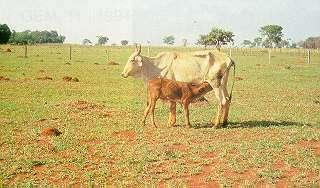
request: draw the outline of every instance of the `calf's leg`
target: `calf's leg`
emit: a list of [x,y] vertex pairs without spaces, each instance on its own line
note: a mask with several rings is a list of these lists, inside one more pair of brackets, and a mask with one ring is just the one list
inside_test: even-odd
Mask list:
[[174,126],[174,125],[176,122],[176,102],[170,102],[170,111],[169,115],[168,126]]
[[142,125],[145,125],[145,122],[148,115],[150,111],[151,105],[150,101],[149,100],[151,99],[148,99],[148,104],[146,108],[145,107],[144,115],[142,121]]
[[185,118],[185,123],[187,127],[191,127],[190,121],[189,118],[189,108],[188,107],[190,103],[189,101],[183,101],[184,112]]
[[155,123],[154,117],[154,113],[156,102],[157,99],[151,98],[150,105],[151,105],[151,109],[150,107],[152,117],[150,118],[152,118],[151,121],[153,125],[153,126],[157,127]]

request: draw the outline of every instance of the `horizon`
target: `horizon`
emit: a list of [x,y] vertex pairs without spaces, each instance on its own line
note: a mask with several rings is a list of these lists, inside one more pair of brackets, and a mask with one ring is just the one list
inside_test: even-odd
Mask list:
[[[103,35],[109,38],[108,45],[113,43],[120,44],[120,40],[128,40],[130,44],[135,43],[139,43],[146,45],[147,41],[151,41],[152,46],[162,45],[162,39],[164,36],[171,35],[175,36],[175,46],[182,45],[182,39],[186,38],[193,46],[200,34],[207,34],[213,27],[217,27],[232,31],[235,35],[235,45],[239,45],[245,40],[251,40],[258,36],[258,31],[261,26],[272,24],[279,25],[283,27],[284,38],[297,42],[304,40],[309,37],[314,37],[319,36],[320,26],[317,21],[320,20],[320,2],[316,0],[308,0],[304,2],[297,2],[293,0],[286,0],[279,2],[276,0],[271,0],[267,2],[260,0],[250,0],[243,2],[239,0],[233,0],[226,2],[219,0],[214,2],[198,1],[199,2],[177,0],[179,1],[166,1],[160,2],[156,1],[134,0],[135,1],[126,0],[119,2],[97,0],[93,1],[83,0],[78,1],[74,0],[69,0],[62,2],[55,0],[48,2],[43,2],[39,0],[28,0],[21,2],[14,0],[7,2],[0,0],[1,7],[9,7],[0,13],[1,24],[7,24],[11,30],[19,31],[30,30],[55,30],[60,34],[66,37],[65,43],[77,44],[81,44],[83,39],[87,38],[95,44],[97,40],[96,35]],[[112,3],[112,7],[107,6]]]

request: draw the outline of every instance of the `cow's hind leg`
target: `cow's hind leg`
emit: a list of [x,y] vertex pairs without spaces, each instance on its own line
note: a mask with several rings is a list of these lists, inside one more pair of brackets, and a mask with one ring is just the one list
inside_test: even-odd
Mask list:
[[225,125],[227,124],[229,111],[231,100],[229,97],[229,95],[227,89],[228,76],[228,72],[226,72],[226,73],[222,79],[222,83],[220,89],[221,87],[223,100],[222,103],[223,101],[222,110],[222,118],[220,124],[221,122],[224,126]]
[[231,100],[227,97],[228,95],[227,91],[225,90],[227,89],[223,89],[224,100],[224,104],[222,106],[222,110],[221,115],[222,113],[222,117],[220,121],[222,122],[219,122],[223,124],[221,125],[225,125],[227,124],[229,111]]

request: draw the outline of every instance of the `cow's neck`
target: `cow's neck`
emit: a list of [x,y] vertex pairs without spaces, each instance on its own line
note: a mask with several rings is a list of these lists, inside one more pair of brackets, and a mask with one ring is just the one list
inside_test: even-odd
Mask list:
[[158,77],[162,75],[163,75],[164,71],[168,71],[164,69],[168,66],[163,63],[162,63],[155,58],[145,56],[141,56],[143,64],[142,66],[142,70],[141,71],[143,80],[146,82],[151,79],[154,78]]

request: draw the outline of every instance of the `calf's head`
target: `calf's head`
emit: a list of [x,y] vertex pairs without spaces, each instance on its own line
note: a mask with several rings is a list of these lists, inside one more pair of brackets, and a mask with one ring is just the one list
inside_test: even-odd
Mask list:
[[142,57],[140,56],[141,50],[141,46],[140,44],[138,48],[137,44],[134,53],[132,53],[128,59],[128,60],[124,68],[122,74],[121,72],[122,77],[127,78],[129,76],[139,76],[141,74],[142,62]]
[[200,84],[191,84],[190,88],[192,93],[194,94],[192,95],[200,96],[204,95],[209,92],[213,89],[209,83],[208,82],[204,82]]

